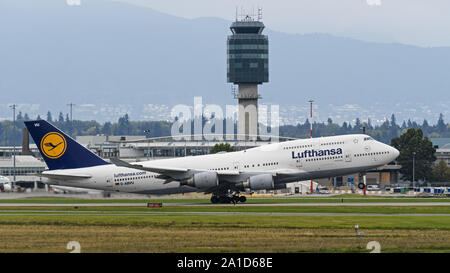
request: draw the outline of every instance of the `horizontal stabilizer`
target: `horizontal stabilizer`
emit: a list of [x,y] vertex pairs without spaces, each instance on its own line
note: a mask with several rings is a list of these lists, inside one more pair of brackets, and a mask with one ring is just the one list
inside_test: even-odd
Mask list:
[[87,179],[92,177],[91,175],[75,174],[54,173],[40,173],[42,174],[37,174],[37,176],[46,177],[46,178],[64,180],[68,180],[83,179]]

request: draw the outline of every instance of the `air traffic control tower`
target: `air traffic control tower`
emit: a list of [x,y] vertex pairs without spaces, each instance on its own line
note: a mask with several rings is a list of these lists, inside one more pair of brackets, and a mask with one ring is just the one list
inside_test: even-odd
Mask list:
[[239,105],[238,116],[238,134],[243,135],[258,135],[258,100],[260,97],[258,93],[258,85],[268,81],[268,37],[261,34],[265,26],[260,20],[260,15],[257,20],[248,15],[240,19],[237,18],[230,27],[232,35],[228,36],[227,43],[227,81],[232,83],[238,85],[238,91],[235,96],[238,100]]

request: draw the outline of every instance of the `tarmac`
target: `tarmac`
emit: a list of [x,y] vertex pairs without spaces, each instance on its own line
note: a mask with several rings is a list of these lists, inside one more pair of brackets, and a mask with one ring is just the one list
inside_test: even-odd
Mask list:
[[[193,199],[204,198],[204,196],[194,195],[193,196],[187,195],[181,197],[167,196],[158,196],[142,195],[122,193],[115,193],[110,197],[106,198],[99,194],[57,194],[46,192],[39,192],[23,193],[14,192],[10,193],[0,193],[0,200],[12,200],[7,203],[0,203],[0,208],[3,207],[147,207],[148,202],[128,202],[124,203],[115,202],[115,199],[127,199],[131,200],[136,199],[152,199],[152,202],[158,202],[157,199]],[[412,202],[380,202],[383,198],[371,199],[366,199],[365,202],[355,202],[354,200],[361,200],[361,198],[352,198],[346,197],[342,199],[331,195],[324,196],[320,195],[321,202],[307,203],[293,203],[280,201],[279,203],[268,202],[268,203],[261,202],[257,203],[237,203],[236,206],[247,207],[270,206],[270,207],[283,206],[316,207],[350,207],[373,206],[393,206],[400,207],[423,206],[450,206],[450,200],[446,202],[442,202],[435,200],[428,202],[414,202],[414,197],[408,198]],[[86,199],[87,203],[51,203],[37,202],[38,203],[23,202],[22,198],[37,198],[35,197],[46,198],[60,197],[63,201],[66,198]],[[232,204],[221,204],[180,202],[163,202],[161,206],[166,207],[199,206],[219,206],[224,207],[235,206]],[[283,200],[294,198],[303,198],[307,200],[311,197],[299,196],[275,196],[273,197],[254,197],[259,200],[279,198]],[[104,203],[88,203],[91,200],[109,200]],[[388,195],[385,200],[392,200],[393,195]],[[330,202],[323,202],[329,198]]]
[[[289,206],[312,207],[320,206],[345,207],[378,206],[400,206],[404,207],[413,206],[450,206],[450,202],[410,202],[406,203],[396,202],[359,203],[355,203],[350,203],[237,203],[236,206],[246,207],[269,206]],[[0,203],[0,207],[147,207],[147,203],[50,203]],[[220,204],[198,203],[162,203],[162,207],[196,206],[212,206],[231,207],[235,205],[231,204]]]
[[[288,216],[292,217],[311,216],[450,216],[450,214],[422,213],[401,213],[395,214],[389,213],[312,213],[290,212],[192,212],[188,211],[178,212],[157,211],[157,208],[147,211],[108,211],[96,210],[96,207],[114,207],[145,208],[149,204],[146,202],[130,202],[134,199],[152,199],[152,202],[157,202],[158,198],[154,198],[154,196],[127,194],[119,194],[115,195],[111,198],[105,198],[101,195],[95,194],[69,194],[59,195],[51,193],[41,192],[36,192],[32,193],[8,193],[0,194],[0,200],[9,200],[8,203],[0,203],[0,216],[13,215],[46,215],[50,216],[67,215],[87,215],[91,216],[102,215],[132,216],[169,215],[203,215],[226,216]],[[259,197],[257,198],[261,203],[214,204],[208,203],[191,203],[187,202],[179,203],[163,202],[161,207],[235,207],[275,207],[279,206],[290,207],[380,207],[411,207],[434,206],[450,206],[450,202],[442,202],[435,200],[428,202],[414,202],[414,198],[410,198],[411,202],[389,202],[387,197],[386,202],[376,199],[379,202],[371,202],[369,198],[363,202],[356,202],[361,198],[344,198],[341,203],[340,198],[321,195],[321,202],[307,203],[288,203],[281,201],[278,203],[273,203],[273,197],[266,197],[272,202],[263,203],[264,198]],[[36,202],[28,203],[18,198],[28,198],[30,197],[39,197],[43,198],[64,197],[70,198],[85,199],[87,203],[45,203],[45,198],[42,202]],[[88,211],[45,210],[45,207],[58,207],[75,208],[85,207],[93,208]],[[18,207],[16,208],[36,207],[43,208],[38,210],[15,209],[1,209],[2,207],[7,208]],[[128,199],[131,201],[124,203],[114,202],[117,199]],[[109,200],[104,203],[98,203],[88,202],[91,200]],[[182,199],[191,198],[201,198],[198,196],[183,196]],[[293,197],[280,197],[279,198],[285,200]],[[331,202],[324,203],[327,198]],[[171,197],[178,200],[181,197]]]

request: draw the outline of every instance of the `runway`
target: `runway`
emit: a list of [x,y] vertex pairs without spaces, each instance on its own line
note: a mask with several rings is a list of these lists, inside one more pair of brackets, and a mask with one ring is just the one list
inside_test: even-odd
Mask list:
[[[381,202],[377,203],[377,202],[368,203],[364,202],[352,203],[325,203],[320,203],[239,203],[235,206],[247,206],[251,207],[266,206],[297,206],[304,207],[327,206],[339,207],[342,206],[353,206],[357,207],[364,206],[450,206],[450,202],[410,202],[406,203],[398,202]],[[233,206],[233,204],[204,204],[182,203],[164,203],[163,206],[173,207],[178,206],[207,206],[209,205],[214,206]]]
[[[290,206],[309,207],[322,206],[343,207],[380,206],[400,206],[404,207],[417,206],[450,206],[450,202],[369,202],[357,202],[347,203],[342,203],[237,203],[236,206],[243,207],[249,207],[268,206],[272,207],[277,206]],[[0,203],[0,207],[147,207],[147,203]],[[209,207],[212,206],[229,207],[235,206],[232,204],[220,204],[198,203],[162,203],[162,207],[175,207],[192,206],[196,207],[203,206]]]

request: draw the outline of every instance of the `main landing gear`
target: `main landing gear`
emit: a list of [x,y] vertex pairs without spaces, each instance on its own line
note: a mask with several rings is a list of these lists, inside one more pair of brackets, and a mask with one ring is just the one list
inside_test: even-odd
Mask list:
[[213,195],[211,198],[211,203],[216,204],[226,204],[233,203],[235,204],[239,202],[243,203],[246,202],[246,198],[245,196],[233,195]]

